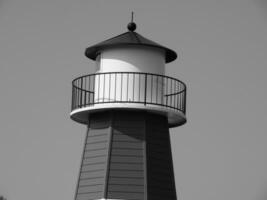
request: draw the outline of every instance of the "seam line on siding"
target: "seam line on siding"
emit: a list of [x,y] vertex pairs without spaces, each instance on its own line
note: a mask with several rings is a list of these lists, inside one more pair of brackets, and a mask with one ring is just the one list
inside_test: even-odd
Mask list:
[[88,159],[93,158],[104,157],[108,155],[98,155],[96,156],[88,156],[83,159]]
[[120,140],[115,140],[114,138],[114,142],[119,142],[132,143],[139,143],[140,145],[140,141],[134,141]]
[[143,165],[143,162],[118,162],[114,161],[110,163],[117,164],[130,164],[139,165]]
[[88,138],[93,137],[106,136],[108,134],[100,134],[96,135],[89,135]]
[[103,177],[89,177],[87,178],[80,178],[80,180],[88,180],[92,179],[105,178]]
[[143,148],[132,148],[124,147],[126,148],[120,147],[116,147],[118,148],[112,148],[115,150],[143,150]]
[[139,192],[129,191],[125,191],[113,190],[108,191],[111,193],[133,193],[144,194],[144,192]]
[[104,141],[100,141],[87,143],[88,146],[88,144],[92,144],[105,143],[109,141],[105,140],[102,140]]
[[145,185],[141,184],[127,184],[129,183],[125,184],[119,184],[113,183],[109,185],[113,185],[126,186],[142,186],[142,187]]
[[144,177],[135,177],[137,176],[133,177],[126,177],[114,176],[110,176],[110,178],[116,178],[129,179],[144,179]]
[[112,154],[112,156],[119,157],[134,157],[141,158],[144,156],[132,155],[128,155],[116,154]]
[[95,193],[99,193],[103,191],[93,191],[91,192],[80,192],[77,194],[86,194]]
[[82,166],[95,165],[100,164],[104,164],[106,162],[98,162],[94,163],[87,163]]
[[88,149],[84,150],[87,152],[90,151],[88,152],[92,151],[105,150],[106,148],[105,146],[105,148],[92,149]]
[[80,188],[84,187],[88,187],[95,186],[104,185],[102,184],[91,184],[87,185],[80,185]]
[[82,170],[82,173],[87,173],[90,172],[88,173],[93,172],[97,172],[105,170],[103,169],[98,169],[94,170]]
[[138,170],[124,169],[111,169],[111,171],[128,171],[139,172],[143,172],[143,170]]

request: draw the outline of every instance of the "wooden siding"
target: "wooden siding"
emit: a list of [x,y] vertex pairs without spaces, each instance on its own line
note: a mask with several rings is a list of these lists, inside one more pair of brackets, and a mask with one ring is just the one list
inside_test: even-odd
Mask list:
[[104,197],[105,185],[106,178],[108,157],[111,129],[109,121],[105,115],[102,119],[99,115],[90,120],[84,151],[79,178],[77,191],[75,200],[87,200],[100,199]]
[[139,200],[145,200],[145,181],[144,172],[145,168],[144,159],[144,148],[145,124],[144,117],[143,113],[134,113],[129,114],[129,112],[119,112],[114,114],[112,125],[112,140],[111,144],[112,148],[111,153],[108,183],[107,194],[107,199],[116,199]]
[[91,115],[89,125],[81,167],[76,196],[75,200],[112,199],[139,200],[159,200],[163,199],[170,200],[176,200],[176,196],[170,144],[170,139],[168,125],[166,117],[154,114],[149,114],[145,112],[125,111],[114,111],[108,112],[98,113]]
[[163,117],[159,116],[149,115],[146,122],[146,139],[147,161],[147,186],[148,200],[160,200],[164,199],[169,200],[176,200],[176,194],[174,178],[172,158],[170,144],[170,139],[168,126],[167,119]]

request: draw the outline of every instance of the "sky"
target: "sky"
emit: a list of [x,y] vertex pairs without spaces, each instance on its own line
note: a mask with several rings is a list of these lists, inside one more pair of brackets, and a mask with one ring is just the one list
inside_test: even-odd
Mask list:
[[126,27],[130,19],[130,12],[135,11],[134,21],[137,25],[137,32],[148,38],[176,51],[179,57],[176,61],[166,65],[166,73],[187,83],[187,124],[170,130],[177,195],[179,200],[267,200],[267,89],[267,0],[141,0],[132,1],[128,0],[76,0],[0,0],[0,194],[11,200],[60,200],[73,200],[77,181],[86,127],[72,121],[69,117],[71,101],[71,80],[81,75],[94,73],[95,64],[84,56],[84,48],[127,31]]

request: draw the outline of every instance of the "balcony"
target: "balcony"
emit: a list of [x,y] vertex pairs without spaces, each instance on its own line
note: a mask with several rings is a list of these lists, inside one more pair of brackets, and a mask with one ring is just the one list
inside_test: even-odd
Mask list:
[[71,115],[72,119],[81,123],[87,123],[89,113],[96,112],[105,109],[140,109],[167,115],[170,126],[176,126],[185,123],[186,101],[186,85],[182,82],[171,77],[156,74],[133,72],[109,72],[107,73],[103,73],[91,74],[79,77],[73,80],[72,85],[72,98]]

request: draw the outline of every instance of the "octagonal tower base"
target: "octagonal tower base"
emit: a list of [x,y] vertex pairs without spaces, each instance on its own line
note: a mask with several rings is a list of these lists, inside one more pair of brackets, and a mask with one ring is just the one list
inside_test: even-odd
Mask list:
[[137,200],[175,200],[176,196],[170,139],[167,117],[142,111],[130,111],[114,110],[91,114],[89,119],[88,128],[84,149],[79,177],[75,198],[75,200],[114,199]]

